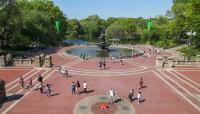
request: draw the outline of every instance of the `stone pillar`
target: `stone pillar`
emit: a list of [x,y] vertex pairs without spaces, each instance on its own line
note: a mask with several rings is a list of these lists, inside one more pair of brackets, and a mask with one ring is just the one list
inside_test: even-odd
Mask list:
[[168,64],[168,56],[164,55],[166,56],[163,56],[163,60],[164,64]]
[[20,64],[23,65],[23,58],[21,56],[20,60]]
[[6,57],[7,65],[9,66],[13,65],[13,58],[12,54],[7,54]]
[[35,66],[37,67],[41,67],[42,65],[41,61],[41,57],[40,56],[36,56],[35,59]]
[[156,67],[159,68],[163,68],[163,58],[161,57],[157,57],[156,60]]
[[1,55],[3,56],[0,56],[0,67],[6,67],[6,59],[5,55]]
[[168,67],[171,68],[173,67],[173,58],[168,58]]
[[45,68],[49,68],[52,67],[52,57],[50,56],[46,56],[44,62],[44,66]]
[[4,103],[3,102],[6,100],[6,96],[5,85],[5,81],[4,81],[0,79],[0,105]]

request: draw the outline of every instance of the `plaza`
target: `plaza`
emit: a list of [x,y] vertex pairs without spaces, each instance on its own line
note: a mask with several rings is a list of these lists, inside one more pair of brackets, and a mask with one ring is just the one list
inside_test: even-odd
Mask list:
[[200,0],[147,0],[145,1],[139,0],[41,0],[0,0],[0,114],[200,114],[200,54]]
[[[186,113],[199,114],[199,79],[198,75],[200,72],[199,67],[190,65],[185,66],[181,65],[173,68],[165,69],[156,69],[155,64],[156,58],[158,55],[152,52],[150,58],[142,57],[130,58],[124,59],[123,65],[121,65],[117,62],[113,63],[108,57],[107,62],[107,67],[103,70],[98,69],[98,59],[94,59],[84,60],[78,57],[72,56],[68,56],[62,52],[67,48],[71,48],[70,46],[57,49],[56,53],[49,54],[52,56],[54,66],[51,68],[42,68],[17,66],[13,66],[0,69],[1,78],[6,81],[6,93],[8,97],[7,101],[2,105],[0,110],[2,114],[8,113],[9,114],[26,114],[43,113],[48,114],[52,113],[63,114],[81,114],[83,113],[90,114],[92,109],[92,105],[95,104],[94,100],[90,99],[90,97],[101,96],[105,96],[105,98],[102,102],[107,102],[106,97],[108,97],[108,90],[112,88],[116,89],[117,96],[122,99],[121,103],[126,102],[129,110],[136,114],[138,113],[143,114],[157,114],[161,113],[165,114],[174,113],[172,114]],[[139,79],[142,77],[144,81],[144,88],[141,89],[143,101],[138,105],[136,100],[131,103],[128,98],[129,89],[134,88],[135,90],[135,98],[139,84]],[[44,83],[49,83],[52,87],[52,93],[50,97],[40,94],[38,87],[39,83],[36,79],[40,73],[44,78]],[[85,93],[73,95],[71,92],[71,82],[76,81],[76,80],[80,81],[82,87],[83,80],[88,82],[88,93]],[[33,79],[33,90],[26,89],[24,91],[18,84],[18,80],[19,75],[23,76],[25,82],[31,78]],[[57,65],[67,69],[70,77],[66,77],[58,71]],[[159,56],[166,55],[171,56],[174,54],[164,50]],[[139,48],[146,50],[150,47],[144,45],[140,45]],[[90,105],[86,105],[82,110],[81,106],[88,102],[92,103]],[[123,108],[117,107],[118,112],[123,111]],[[101,110],[97,106],[96,110]],[[77,111],[81,109],[81,113]],[[85,102],[81,101],[87,99]],[[78,103],[83,102],[85,103]]]

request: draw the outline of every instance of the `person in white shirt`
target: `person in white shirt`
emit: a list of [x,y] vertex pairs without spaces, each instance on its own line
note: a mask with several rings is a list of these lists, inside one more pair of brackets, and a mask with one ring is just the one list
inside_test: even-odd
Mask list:
[[139,105],[141,98],[141,92],[139,91],[137,96],[138,102]]
[[114,95],[114,90],[111,88],[109,91],[109,97],[110,103],[113,103]]
[[112,56],[112,63],[114,63],[115,58],[116,57]]
[[88,92],[87,91],[87,84],[85,80],[83,84],[84,93]]

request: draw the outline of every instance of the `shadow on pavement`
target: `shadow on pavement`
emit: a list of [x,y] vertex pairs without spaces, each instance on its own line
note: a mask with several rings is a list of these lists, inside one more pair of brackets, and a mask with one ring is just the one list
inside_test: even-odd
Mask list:
[[49,95],[51,96],[56,96],[60,94],[61,93],[55,93],[53,94]]
[[8,102],[17,100],[24,96],[23,94],[16,94],[14,95],[8,96],[5,102]]
[[[86,91],[86,93],[91,93],[95,91],[93,90],[88,90],[90,91]],[[79,94],[83,94],[84,92],[85,91],[80,91]]]

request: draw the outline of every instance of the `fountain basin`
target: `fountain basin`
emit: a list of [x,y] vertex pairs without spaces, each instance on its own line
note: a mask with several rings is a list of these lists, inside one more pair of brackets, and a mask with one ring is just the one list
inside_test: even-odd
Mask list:
[[94,46],[91,46],[87,47],[81,47],[71,48],[65,51],[68,54],[75,55],[73,56],[78,56],[80,57],[81,55],[85,55],[85,57],[103,57],[101,56],[106,57],[111,57],[109,56],[119,57],[120,53],[123,57],[131,57],[132,55],[132,53],[138,53],[138,51],[130,49],[124,48],[113,47],[109,47],[109,51],[98,51],[99,49],[99,47]]

